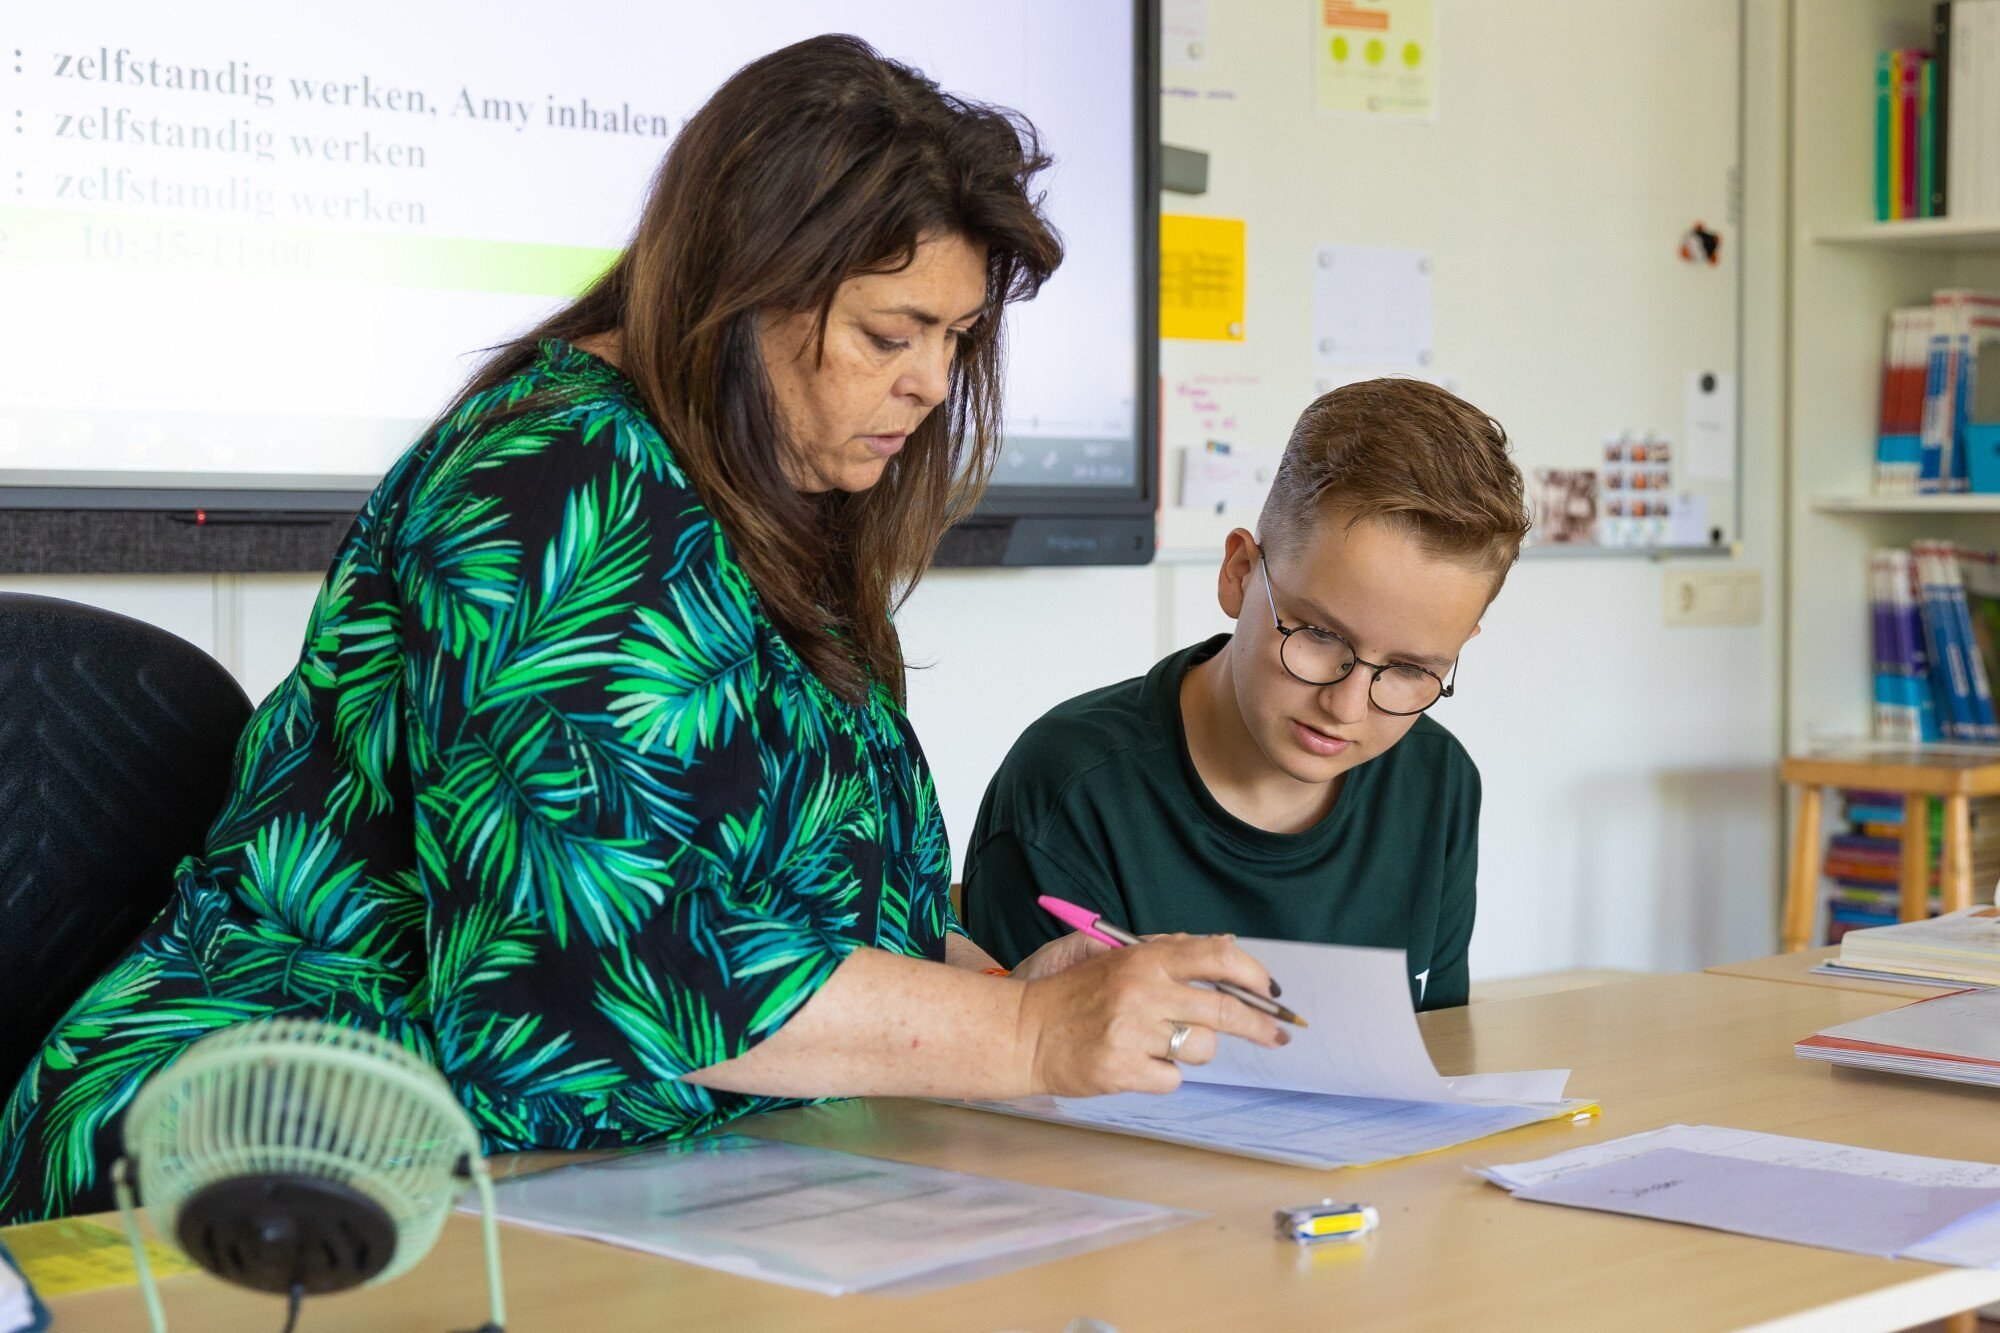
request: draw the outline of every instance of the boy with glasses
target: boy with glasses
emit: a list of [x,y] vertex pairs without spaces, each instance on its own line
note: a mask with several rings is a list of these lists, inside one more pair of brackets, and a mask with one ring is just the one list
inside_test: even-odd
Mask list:
[[1255,535],[1241,528],[1228,536],[1218,582],[1219,602],[1237,630],[1169,656],[1147,675],[1067,701],[1033,724],[1015,745],[988,789],[971,842],[965,876],[965,920],[972,938],[1009,967],[1064,931],[1035,901],[1043,893],[1073,901],[1136,933],[1222,933],[1405,949],[1419,1008],[1464,1004],[1475,901],[1480,776],[1462,747],[1427,711],[1456,692],[1459,657],[1518,554],[1529,525],[1521,481],[1500,426],[1468,403],[1426,382],[1384,379],[1343,387],[1314,401],[1294,428]]

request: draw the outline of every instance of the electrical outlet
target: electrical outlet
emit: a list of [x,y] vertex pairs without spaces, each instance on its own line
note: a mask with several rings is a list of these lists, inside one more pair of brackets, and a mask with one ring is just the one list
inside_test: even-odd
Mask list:
[[1664,591],[1664,621],[1667,626],[1693,626],[1756,625],[1762,616],[1762,582],[1760,570],[1667,570]]

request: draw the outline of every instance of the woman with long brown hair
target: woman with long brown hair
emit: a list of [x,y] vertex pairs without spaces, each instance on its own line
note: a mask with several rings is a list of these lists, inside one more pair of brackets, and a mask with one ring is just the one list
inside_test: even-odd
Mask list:
[[205,1032],[260,1015],[299,1014],[383,1031],[439,1064],[493,1148],[605,1146],[687,1134],[795,1098],[871,1094],[989,1097],[1168,1089],[1227,1032],[1274,1045],[1273,1021],[1195,981],[1268,988],[1261,968],[1226,940],[1168,939],[1092,958],[1072,936],[1005,975],[959,931],[948,901],[948,850],[929,775],[902,709],[904,666],[891,614],[985,479],[998,438],[1002,308],[1033,295],[1061,258],[1030,186],[1044,159],[1025,121],[954,97],[850,37],[804,41],[746,66],[691,120],[666,157],[629,250],[582,298],[497,355],[380,484],[323,584],[297,670],[257,710],[241,742],[231,796],[163,914],[52,1031],[0,1116],[0,1219],[16,1221],[103,1206],[119,1116],[139,1084]]

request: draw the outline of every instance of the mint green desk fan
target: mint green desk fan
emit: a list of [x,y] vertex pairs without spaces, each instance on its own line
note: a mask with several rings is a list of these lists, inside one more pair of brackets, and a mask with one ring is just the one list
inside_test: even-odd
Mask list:
[[405,1049],[373,1034],[295,1018],[248,1022],[204,1037],[141,1088],[123,1122],[124,1152],[112,1176],[153,1329],[161,1333],[167,1324],[135,1216],[134,1177],[156,1231],[195,1263],[230,1282],[289,1297],[288,1331],[303,1297],[386,1281],[413,1267],[435,1243],[457,1195],[469,1181],[482,1205],[491,1320],[480,1333],[502,1329],[504,1310],[491,1179],[473,1126],[439,1072]]

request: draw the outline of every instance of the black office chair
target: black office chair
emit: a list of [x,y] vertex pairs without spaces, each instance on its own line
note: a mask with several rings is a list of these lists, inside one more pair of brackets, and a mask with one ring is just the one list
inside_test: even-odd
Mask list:
[[93,607],[48,597],[0,592],[0,1100],[6,1097],[57,1019],[165,906],[173,888],[172,871],[183,856],[197,851],[225,796],[236,742],[250,713],[250,701],[225,669],[201,650],[158,627]]

